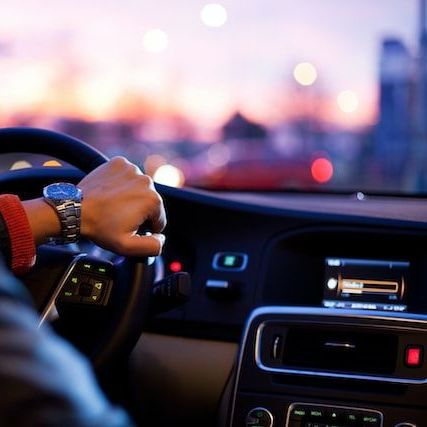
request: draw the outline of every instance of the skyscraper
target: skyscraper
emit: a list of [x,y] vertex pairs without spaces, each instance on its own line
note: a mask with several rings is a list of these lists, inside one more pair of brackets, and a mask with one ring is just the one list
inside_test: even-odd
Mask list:
[[381,173],[385,180],[384,185],[393,188],[400,187],[405,173],[405,164],[410,155],[410,142],[413,136],[415,103],[414,99],[416,74],[414,61],[409,51],[400,39],[388,38],[383,41],[380,60],[380,68],[379,121],[376,131],[377,141],[375,155],[379,162]]

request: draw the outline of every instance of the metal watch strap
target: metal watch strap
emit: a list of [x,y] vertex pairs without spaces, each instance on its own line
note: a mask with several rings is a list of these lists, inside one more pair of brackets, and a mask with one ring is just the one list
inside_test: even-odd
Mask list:
[[81,203],[73,201],[67,201],[63,203],[55,206],[61,223],[61,238],[59,239],[60,243],[66,244],[69,243],[75,243],[78,239],[80,235],[81,211]]

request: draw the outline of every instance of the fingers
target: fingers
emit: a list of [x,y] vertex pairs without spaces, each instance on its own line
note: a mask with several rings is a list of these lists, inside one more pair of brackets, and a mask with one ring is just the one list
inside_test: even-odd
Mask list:
[[151,231],[155,233],[159,233],[163,231],[166,226],[167,221],[163,201],[160,195],[155,191],[150,191],[150,199],[145,202],[149,204],[149,211],[148,218],[151,224],[152,229]]
[[147,235],[130,234],[123,237],[119,243],[118,252],[123,255],[128,256],[141,257],[152,256],[156,256],[160,254],[162,250],[165,239],[165,235],[156,233],[157,234]]

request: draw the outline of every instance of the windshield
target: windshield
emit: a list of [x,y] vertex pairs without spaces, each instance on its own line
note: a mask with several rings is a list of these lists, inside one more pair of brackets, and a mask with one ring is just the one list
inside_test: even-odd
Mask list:
[[[427,189],[427,24],[425,0],[225,0],[218,4],[198,0],[175,1],[167,0],[43,0],[3,0],[0,31],[0,125],[41,127],[61,131],[82,139],[109,155],[124,155],[141,166],[159,182],[175,186],[235,189],[356,191],[406,193],[425,193]],[[9,157],[2,164],[3,171],[11,166]]]

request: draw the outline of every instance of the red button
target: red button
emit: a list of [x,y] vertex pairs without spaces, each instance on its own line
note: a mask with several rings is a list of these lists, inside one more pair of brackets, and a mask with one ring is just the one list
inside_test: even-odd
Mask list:
[[183,266],[181,262],[176,260],[177,261],[172,261],[169,265],[170,272],[171,271],[175,273],[180,272],[181,272],[183,268]]
[[423,359],[423,347],[421,346],[417,346],[413,345],[415,346],[409,346],[406,348],[405,355],[405,364],[409,367],[419,367],[422,365]]

